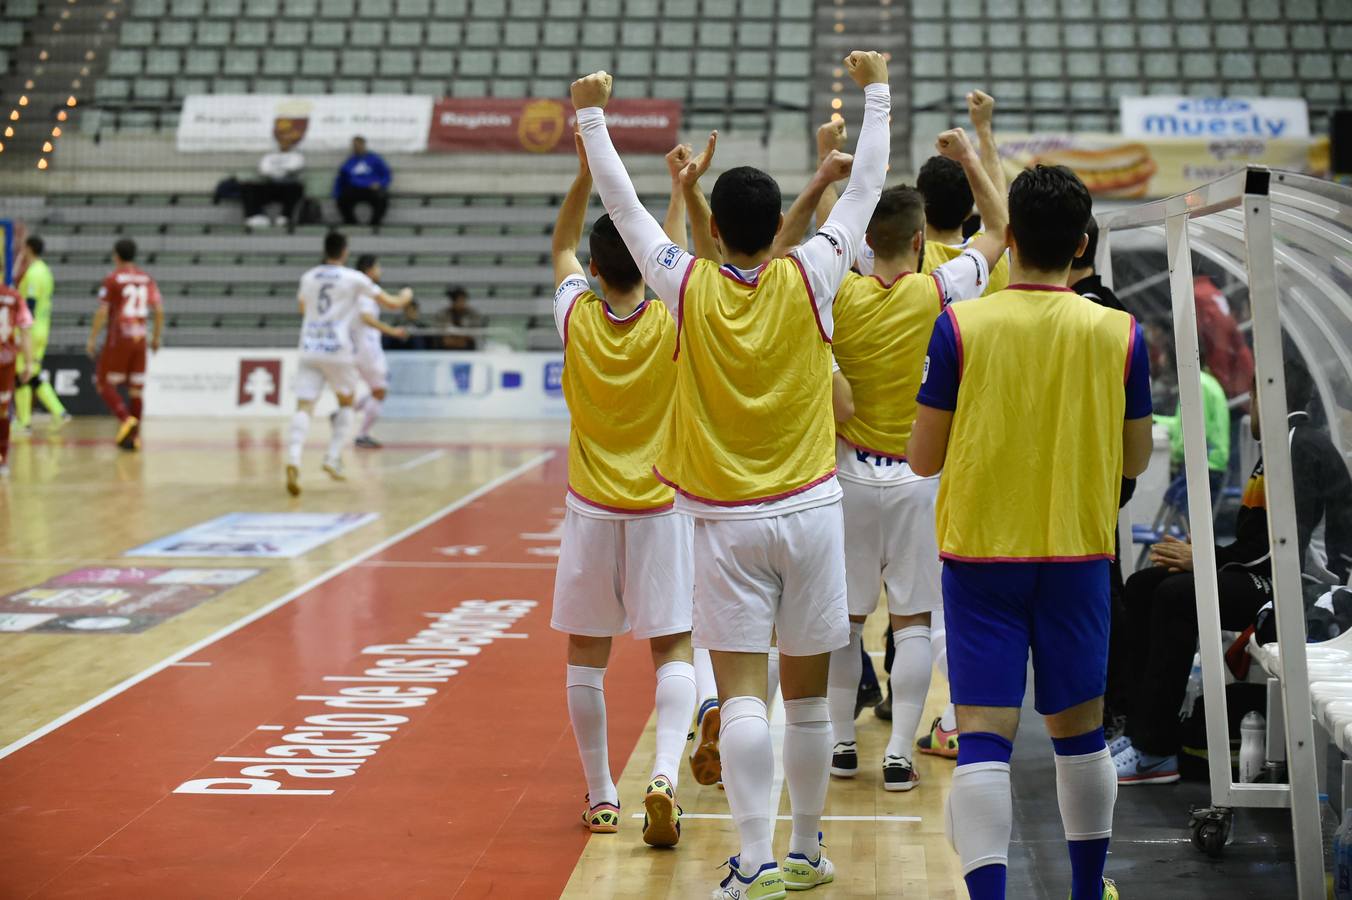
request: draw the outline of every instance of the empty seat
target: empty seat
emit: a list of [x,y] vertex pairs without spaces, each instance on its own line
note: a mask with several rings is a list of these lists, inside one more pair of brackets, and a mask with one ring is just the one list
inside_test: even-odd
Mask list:
[[135,95],[138,100],[147,100],[160,101],[169,99],[170,93],[170,81],[162,79],[142,77],[133,82]]
[[405,95],[409,93],[408,80],[398,78],[378,78],[371,80],[369,90],[371,94]]
[[339,59],[341,73],[346,76],[370,77],[376,73],[376,54],[373,50],[355,49],[346,51],[340,54]]
[[211,79],[211,93],[218,94],[243,94],[248,92],[248,82],[243,78],[224,76]]
[[[549,49],[540,51],[536,55],[536,74],[544,76],[557,76],[562,77],[575,75],[571,52],[562,50]],[[637,72],[621,69],[622,74],[633,75]],[[649,52],[648,72],[651,65]],[[620,57],[623,61],[623,50]]]
[[143,59],[141,51],[132,49],[113,49],[109,55],[107,74],[112,75],[137,75],[142,71]]
[[[120,43],[125,47],[150,46],[155,43],[155,29],[153,24],[149,22],[128,21],[124,23],[120,33]],[[22,39],[22,28],[16,23],[2,23],[0,27],[0,46],[6,45],[5,34],[8,29],[17,28],[20,43]]]
[[336,74],[337,53],[331,50],[313,49],[303,54],[301,58],[301,74],[311,76],[330,76]]
[[284,13],[288,18],[304,19],[308,20],[316,17],[319,11],[318,0],[285,0],[284,7]]
[[656,24],[650,21],[627,21],[621,24],[620,37],[621,44],[625,47],[650,47],[656,44]]
[[309,95],[326,93],[329,88],[329,84],[325,79],[298,77],[291,79],[291,92],[298,95]]
[[462,42],[462,27],[460,22],[444,22],[434,21],[427,24],[426,42],[428,46],[437,47],[459,47]]
[[479,50],[464,50],[459,55],[459,72],[464,75],[475,76],[484,76],[493,74],[494,55],[491,51]]
[[396,0],[395,11],[396,17],[403,19],[428,19],[431,14],[431,0]]
[[321,0],[320,15],[326,19],[350,19],[356,17],[356,5],[355,0]]
[[[231,43],[231,24],[226,21],[202,21],[197,24],[195,44],[200,47],[225,47]],[[122,40],[126,43],[126,29],[124,25]]]
[[106,77],[98,80],[95,85],[94,94],[95,100],[101,102],[126,100],[130,94],[130,83],[127,79]]
[[251,92],[256,94],[271,95],[285,95],[290,94],[292,90],[291,79],[284,77],[260,77],[254,79]]
[[539,25],[534,21],[508,21],[504,26],[503,42],[506,47],[528,48],[536,46],[539,42]]
[[415,63],[413,50],[386,50],[379,56],[379,74],[386,77],[400,77],[411,76],[414,72]]
[[469,22],[465,32],[465,43],[470,46],[481,47],[496,47],[501,44],[500,25],[497,20],[491,21],[473,21]]
[[299,47],[308,45],[309,35],[308,23],[298,21],[278,21],[274,23],[272,41],[273,45],[281,47]]
[[339,22],[313,22],[310,29],[310,44],[316,47],[338,47],[346,44],[346,25]]
[[299,69],[298,51],[287,49],[275,48],[263,52],[263,74],[273,76],[291,76],[296,74]]
[[699,23],[697,44],[701,47],[729,47],[732,43],[733,32],[730,22],[718,22],[704,21]]
[[554,22],[544,29],[544,45],[550,47],[576,47],[579,43],[579,22]]
[[388,35],[389,44],[394,47],[405,48],[413,48],[423,45],[423,26],[421,22],[410,22],[394,21],[389,24]]
[[435,17],[444,19],[461,18],[467,13],[467,0],[432,0],[432,12]]
[[209,83],[206,79],[186,77],[180,77],[172,81],[173,95],[177,100],[194,95],[200,95],[209,93]]
[[238,47],[261,47],[268,44],[268,24],[263,21],[241,20],[235,26],[233,42]]
[[228,75],[246,76],[255,74],[259,67],[259,58],[258,51],[250,49],[228,49],[224,52],[222,64],[222,73]]
[[350,27],[349,41],[351,45],[362,47],[382,47],[386,45],[386,26],[384,22],[368,20],[359,20],[353,22]]
[[194,19],[204,16],[206,11],[205,0],[171,0],[170,8],[173,17],[183,19]]
[[159,26],[157,36],[157,43],[161,46],[172,46],[185,47],[191,45],[193,41],[193,28],[190,22],[164,21]]
[[181,68],[179,51],[175,50],[163,50],[155,49],[147,52],[145,62],[145,72],[150,75],[173,76],[179,74]]
[[440,76],[444,78],[449,77],[454,70],[454,55],[451,51],[435,50],[423,50],[419,55],[417,73],[426,76]]
[[582,22],[581,31],[581,44],[585,47],[607,47],[614,46],[617,41],[617,27],[615,22],[589,21]]
[[394,9],[392,0],[362,0],[357,5],[357,13],[361,18],[386,20],[393,17]]
[[244,15],[250,18],[270,20],[277,18],[281,15],[281,9],[280,0],[246,0]]

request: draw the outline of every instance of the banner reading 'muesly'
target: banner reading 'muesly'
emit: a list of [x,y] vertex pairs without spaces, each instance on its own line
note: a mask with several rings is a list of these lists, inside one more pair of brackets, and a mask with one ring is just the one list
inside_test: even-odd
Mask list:
[[[434,107],[428,145],[428,150],[448,152],[574,152],[575,115],[571,103],[565,100],[496,98],[441,98]],[[680,121],[681,103],[673,100],[637,99],[612,99],[605,109],[610,136],[620,152],[665,153],[675,144]]]

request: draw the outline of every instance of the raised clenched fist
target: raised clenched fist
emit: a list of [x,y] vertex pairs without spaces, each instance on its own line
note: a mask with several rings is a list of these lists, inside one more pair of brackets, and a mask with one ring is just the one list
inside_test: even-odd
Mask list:
[[841,150],[846,140],[846,128],[843,118],[834,118],[833,120],[823,124],[818,128],[816,134],[818,157],[819,163],[824,160],[832,150]]
[[819,165],[819,173],[832,183],[849,177],[852,169],[853,156],[837,150],[830,150]]
[[605,107],[610,97],[612,85],[612,76],[604,71],[598,71],[577,80],[572,83],[570,92],[575,109],[582,109],[592,107]]
[[850,53],[844,60],[845,67],[854,81],[861,87],[876,83],[886,84],[888,80],[887,62],[881,53],[874,51],[861,51],[857,50]]
[[991,96],[979,90],[974,90],[966,95],[970,120],[975,128],[987,127],[992,123],[994,107],[994,101]]
[[666,154],[665,160],[673,182],[678,182],[681,171],[689,164],[693,157],[693,148],[688,144],[678,144]]
[[963,128],[956,128],[940,134],[936,142],[936,148],[939,154],[954,161],[960,161],[974,155],[974,150]]

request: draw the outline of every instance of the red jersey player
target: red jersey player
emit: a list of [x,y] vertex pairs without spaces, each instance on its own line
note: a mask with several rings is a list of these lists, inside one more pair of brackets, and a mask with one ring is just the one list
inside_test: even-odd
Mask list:
[[9,408],[16,381],[16,361],[20,356],[26,361],[30,371],[23,373],[22,382],[27,383],[36,373],[30,342],[30,331],[33,321],[31,312],[20,294],[10,287],[0,285],[0,478],[8,474],[8,457],[10,426]]
[[[99,334],[107,326],[106,342],[98,359],[95,376],[97,389],[104,402],[120,421],[116,442],[123,450],[139,449],[139,424],[142,414],[142,395],[145,379],[147,352],[147,321],[153,312],[154,323],[148,346],[153,353],[159,350],[163,326],[163,312],[159,290],[153,279],[134,264],[137,249],[134,240],[124,238],[117,241],[113,249],[114,270],[105,278],[98,295],[99,304],[94,317],[87,346],[89,356],[94,356]],[[128,403],[124,404],[117,390],[123,384],[127,385]]]

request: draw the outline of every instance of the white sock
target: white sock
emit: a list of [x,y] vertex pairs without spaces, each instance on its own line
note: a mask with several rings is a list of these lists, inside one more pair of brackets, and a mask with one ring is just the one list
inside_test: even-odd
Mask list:
[[850,641],[846,646],[831,652],[827,695],[834,743],[856,741],[856,733],[854,717],[862,668],[861,646],[864,623],[850,621]]
[[727,699],[721,707],[720,750],[724,786],[729,805],[741,839],[741,871],[754,873],[761,865],[775,860],[772,846],[773,824],[770,791],[773,780],[773,750],[765,702],[756,697],[741,696]]
[[789,852],[805,854],[812,861],[820,855],[819,828],[827,790],[832,752],[832,728],[827,698],[823,697],[810,697],[784,701],[786,723],[783,750],[785,779],[790,794],[793,822]]
[[890,678],[893,716],[890,739],[885,750],[887,756],[913,757],[912,749],[930,685],[932,669],[930,651],[930,627],[916,624],[893,632],[895,651]]
[[947,732],[955,731],[957,727],[956,722],[956,716],[954,704],[950,702],[946,707],[941,717],[940,727]]
[[[948,676],[946,645],[946,628],[943,610],[941,608],[932,613],[931,620],[930,646],[934,667],[938,669],[942,678],[947,682]],[[949,703],[942,714],[940,726],[946,731],[952,731],[956,729],[956,723],[955,712],[953,704]]]
[[771,647],[768,652],[767,685],[767,702],[772,702],[780,687],[779,673],[780,669],[780,656],[778,647]]
[[1094,753],[1069,756],[1055,755],[1057,796],[1067,841],[1095,840],[1111,836],[1113,812],[1118,790],[1116,770],[1106,747]]
[[333,419],[331,438],[326,456],[326,462],[341,462],[342,452],[346,444],[351,428],[354,417],[354,410],[349,406],[339,408]]
[[671,661],[658,668],[655,698],[656,720],[656,755],[651,777],[662,775],[669,779],[674,790],[678,782],[680,756],[685,744],[688,730],[696,705],[696,684],[692,664],[682,661]]
[[608,753],[606,712],[603,683],[606,669],[567,665],[567,697],[569,714],[588,787],[589,802],[592,806],[602,802],[618,803],[618,795],[610,773]]
[[706,700],[718,698],[718,693],[710,653],[707,649],[697,648],[693,652],[693,664],[698,703],[702,705]]
[[293,414],[288,431],[288,441],[287,464],[299,467],[303,448],[310,424],[310,412],[298,410]]
[[955,767],[947,808],[946,827],[949,839],[960,858],[963,875],[990,864],[1007,865],[1009,844],[1012,827],[1012,806],[1009,763],[989,761]]
[[373,395],[368,395],[361,406],[363,416],[359,432],[359,437],[367,437],[374,423],[381,414],[383,403]]

